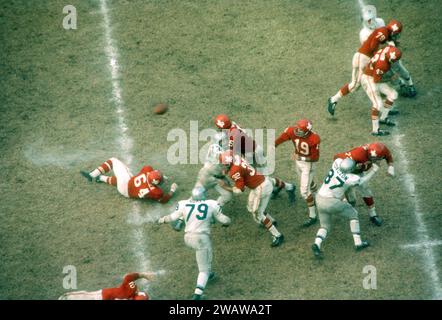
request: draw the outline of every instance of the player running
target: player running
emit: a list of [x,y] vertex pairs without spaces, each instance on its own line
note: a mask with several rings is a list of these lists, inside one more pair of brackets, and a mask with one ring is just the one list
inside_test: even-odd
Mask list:
[[317,217],[314,195],[317,187],[313,179],[316,169],[316,164],[319,159],[319,154],[320,136],[312,130],[312,122],[306,119],[301,119],[296,124],[296,126],[287,127],[281,135],[275,140],[275,147],[276,147],[285,142],[291,140],[295,148],[292,159],[295,160],[297,172],[300,179],[300,191],[301,195],[306,202],[309,211],[307,219],[302,226],[307,227],[316,223]]
[[375,163],[369,172],[362,177],[351,173],[356,168],[356,162],[349,158],[342,159],[338,158],[334,162],[330,170],[316,196],[316,201],[319,214],[320,228],[317,233],[312,249],[315,257],[321,257],[321,247],[322,243],[326,238],[331,229],[332,215],[339,214],[349,219],[350,229],[352,233],[355,247],[356,250],[361,250],[369,246],[369,242],[361,240],[358,213],[353,206],[344,200],[345,193],[348,188],[366,183],[375,173],[379,168]]
[[70,292],[66,293],[59,297],[59,300],[149,300],[149,296],[144,292],[139,290],[135,282],[140,279],[153,280],[157,276],[163,273],[161,272],[139,272],[137,273],[130,273],[125,275],[123,281],[119,287],[110,288],[106,288],[101,290],[91,292],[85,291],[80,291]]
[[[163,203],[167,203],[176,191],[177,187],[177,183],[172,183],[170,189],[169,193],[165,194],[159,186],[163,179],[163,175],[159,170],[155,170],[150,166],[144,166],[137,175],[134,176],[126,165],[117,158],[110,158],[91,172],[81,171],[81,174],[90,181],[106,183],[117,187],[118,192],[127,198],[150,199]],[[108,176],[104,174],[111,171],[112,169],[115,176]]]
[[196,258],[199,272],[197,280],[197,284],[191,300],[200,300],[205,289],[207,282],[215,276],[212,271],[212,245],[210,237],[210,229],[211,225],[215,220],[227,227],[231,222],[230,218],[224,215],[220,206],[215,200],[206,200],[206,190],[202,187],[197,187],[192,190],[192,199],[179,201],[176,210],[168,216],[161,217],[157,222],[161,224],[176,221],[181,218],[185,223],[185,231],[184,240],[186,245],[196,251]]

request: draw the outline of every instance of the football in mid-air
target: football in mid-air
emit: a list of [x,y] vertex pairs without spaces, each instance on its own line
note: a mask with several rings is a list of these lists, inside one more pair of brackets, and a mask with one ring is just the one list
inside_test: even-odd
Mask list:
[[168,109],[168,108],[167,104],[163,103],[159,103],[154,106],[153,111],[156,114],[164,114]]

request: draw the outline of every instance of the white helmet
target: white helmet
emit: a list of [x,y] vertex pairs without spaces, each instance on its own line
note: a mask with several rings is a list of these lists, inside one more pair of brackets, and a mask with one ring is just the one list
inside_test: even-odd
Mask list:
[[215,144],[217,144],[220,146],[224,149],[227,149],[228,145],[228,137],[225,131],[219,131],[221,132],[217,132],[212,138],[212,142]]
[[352,172],[355,168],[356,164],[354,160],[350,158],[346,158],[342,160],[339,166],[340,171],[344,173],[348,173]]
[[371,5],[365,5],[362,9],[362,18],[363,26],[372,30],[376,29],[376,24],[377,12],[375,6]]
[[206,198],[206,191],[204,187],[200,186],[196,187],[194,187],[192,191],[192,199],[195,200],[205,200]]

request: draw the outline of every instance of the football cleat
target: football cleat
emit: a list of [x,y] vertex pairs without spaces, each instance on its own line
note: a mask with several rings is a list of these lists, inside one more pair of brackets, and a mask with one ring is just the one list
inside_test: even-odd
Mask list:
[[292,205],[294,205],[296,201],[296,194],[295,196],[296,187],[297,186],[293,185],[293,189],[289,190],[286,190],[287,194],[288,194],[289,202]]
[[80,174],[87,179],[88,179],[89,182],[92,182],[93,179],[89,173],[89,172],[84,171],[80,171]]
[[313,218],[309,217],[302,225],[303,228],[305,228],[309,227],[313,225],[317,222],[317,218]]
[[379,131],[370,133],[374,136],[386,136],[390,134],[390,132],[386,130],[379,129],[377,130]]
[[396,125],[392,120],[387,117],[385,120],[379,120],[379,123],[382,124],[389,126],[394,126]]
[[283,243],[284,239],[284,237],[281,233],[281,235],[277,237],[274,236],[271,244],[271,247],[275,247],[279,246]]
[[280,187],[274,188],[273,193],[272,191],[271,199],[275,199],[277,198],[279,193],[283,188],[282,186]]
[[372,216],[374,217],[370,217],[370,221],[375,225],[377,226],[381,226],[383,222],[382,219],[377,216]]
[[330,97],[327,102],[327,109],[329,113],[333,116],[334,116],[335,110],[337,103],[338,102],[332,102]]
[[322,255],[322,253],[318,245],[317,244],[313,244],[311,248],[312,248],[313,253],[316,258],[320,258]]
[[216,277],[216,273],[214,272],[210,272],[208,280],[210,281],[214,279]]
[[370,246],[369,242],[365,241],[361,241],[363,242],[359,245],[355,246],[355,250],[358,251],[360,251],[364,249],[365,248]]
[[202,295],[198,294],[193,294],[192,296],[192,300],[202,300]]
[[398,115],[399,113],[399,111],[394,109],[391,110],[390,109],[388,115]]
[[415,89],[414,85],[410,85],[412,86],[408,86],[408,97],[415,97],[417,94],[416,87]]

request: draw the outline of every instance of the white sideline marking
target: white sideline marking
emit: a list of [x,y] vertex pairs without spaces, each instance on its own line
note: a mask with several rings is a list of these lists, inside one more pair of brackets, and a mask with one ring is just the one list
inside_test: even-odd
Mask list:
[[423,219],[423,213],[421,209],[421,204],[420,199],[416,193],[415,179],[413,175],[409,173],[409,164],[407,155],[404,150],[401,140],[404,135],[402,134],[393,135],[393,142],[396,148],[396,152],[397,156],[395,158],[399,160],[404,173],[400,176],[403,178],[403,182],[410,196],[414,198],[413,202],[416,221],[417,223],[417,232],[418,242],[414,244],[402,246],[404,248],[416,249],[418,248],[423,251],[423,260],[425,268],[426,269],[430,279],[430,287],[432,287],[433,295],[432,299],[442,299],[442,290],[433,249],[434,246],[442,244],[442,241],[431,241],[428,235],[428,231]]
[[[424,252],[422,253],[424,266],[429,276],[430,288],[432,288],[433,294],[432,299],[442,299],[442,290],[440,280],[438,274],[438,269],[435,260],[433,249],[435,245],[432,243],[437,243],[440,241],[430,241],[428,234],[427,228],[423,220],[423,214],[421,208],[420,199],[416,191],[415,177],[411,174],[410,174],[408,158],[401,141],[404,135],[402,133],[397,135],[393,135],[393,140],[398,156],[394,156],[396,160],[397,158],[401,164],[404,173],[402,176],[404,184],[410,196],[414,198],[414,202],[413,202],[416,221],[417,223],[417,234],[419,241],[415,244],[400,246],[403,248],[420,249]],[[361,12],[365,4],[363,0],[357,0]]]
[[[133,141],[127,132],[128,130],[125,119],[125,107],[122,95],[122,91],[120,85],[120,79],[118,59],[118,51],[114,43],[112,36],[111,21],[108,13],[107,0],[100,0],[101,8],[101,13],[104,19],[105,39],[106,43],[105,48],[106,55],[109,60],[109,67],[112,78],[112,87],[113,101],[115,106],[115,110],[118,118],[118,126],[120,137],[118,138],[118,142],[123,154],[124,161],[129,168],[132,163],[133,158],[132,153]],[[139,271],[149,271],[151,267],[149,259],[145,255],[146,246],[147,241],[142,228],[137,226],[132,226],[132,247],[138,262]],[[132,211],[128,215],[128,221],[139,221],[141,218],[140,214],[141,210],[139,203],[137,201],[133,201]]]

